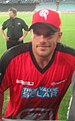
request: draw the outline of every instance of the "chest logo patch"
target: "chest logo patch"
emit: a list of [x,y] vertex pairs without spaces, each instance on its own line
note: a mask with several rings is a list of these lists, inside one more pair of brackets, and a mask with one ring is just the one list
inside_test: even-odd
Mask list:
[[24,85],[33,86],[34,84],[34,82],[25,81],[21,80],[16,80],[16,83]]

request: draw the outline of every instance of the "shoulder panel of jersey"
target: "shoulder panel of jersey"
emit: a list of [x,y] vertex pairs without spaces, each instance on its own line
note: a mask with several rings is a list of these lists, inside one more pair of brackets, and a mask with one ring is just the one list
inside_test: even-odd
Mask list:
[[26,44],[22,44],[11,48],[4,53],[0,60],[0,85],[1,83],[1,82],[5,73],[6,69],[8,65],[12,59],[20,54],[24,53],[25,52],[29,51],[29,45],[30,47],[31,43],[24,43]]
[[64,45],[60,43],[58,43],[56,49],[56,51],[60,52],[62,57],[67,61],[70,65],[75,67],[75,49],[68,46]]

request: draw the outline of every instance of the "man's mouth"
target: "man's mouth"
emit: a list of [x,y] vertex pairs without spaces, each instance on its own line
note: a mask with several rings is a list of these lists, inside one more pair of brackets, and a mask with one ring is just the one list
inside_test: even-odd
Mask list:
[[43,48],[52,47],[50,45],[37,45],[37,47]]
[[50,46],[44,45],[38,45],[37,47],[41,50],[43,51],[47,49],[48,48],[50,48]]

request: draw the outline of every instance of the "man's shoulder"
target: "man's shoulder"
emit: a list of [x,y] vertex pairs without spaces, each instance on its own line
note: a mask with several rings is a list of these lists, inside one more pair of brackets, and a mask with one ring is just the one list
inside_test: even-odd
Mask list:
[[16,20],[19,21],[24,21],[22,18],[16,17]]
[[3,23],[6,23],[10,21],[10,19],[6,19]]
[[58,53],[59,51],[61,58],[63,58],[66,62],[67,60],[67,64],[68,63],[71,65],[75,65],[75,49],[73,48],[60,43],[57,45],[56,51],[57,50]]
[[70,55],[75,57],[75,49],[66,45],[62,44],[63,43],[58,43],[57,46],[56,50],[59,51],[65,55]]
[[0,60],[0,63],[4,63],[2,62],[6,63],[4,62],[8,63],[15,57],[19,55],[28,51],[29,51],[29,46],[30,48],[31,43],[23,43],[25,44],[21,44],[13,47],[7,50],[3,55]]
[[14,58],[23,53],[28,52],[31,45],[31,43],[24,43],[26,44],[21,44],[17,46],[11,48],[4,53],[0,60],[0,80],[4,79],[3,78],[4,72],[5,74],[6,69],[8,66],[8,65]]

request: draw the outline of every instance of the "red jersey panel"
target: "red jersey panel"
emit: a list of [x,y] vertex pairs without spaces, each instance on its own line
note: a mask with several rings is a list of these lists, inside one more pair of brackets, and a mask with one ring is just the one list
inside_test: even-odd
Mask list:
[[[6,110],[5,117],[6,118],[16,119],[35,120],[56,120],[56,117],[60,103],[66,92],[71,82],[72,76],[75,69],[75,50],[64,46],[58,43],[52,58],[48,64],[44,69],[41,69],[37,63],[32,52],[32,47],[31,43],[28,44],[24,44],[16,47],[11,50],[5,54],[2,58],[0,62],[0,67],[1,65],[2,70],[0,70],[0,92],[2,92],[9,88],[10,90],[10,99]],[[5,62],[6,60],[6,64]]]

